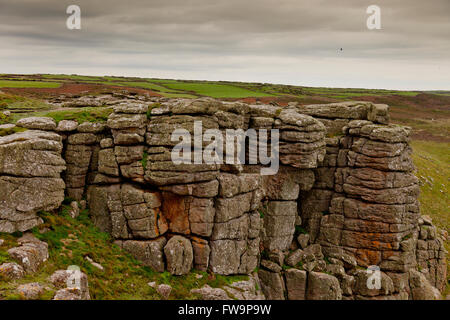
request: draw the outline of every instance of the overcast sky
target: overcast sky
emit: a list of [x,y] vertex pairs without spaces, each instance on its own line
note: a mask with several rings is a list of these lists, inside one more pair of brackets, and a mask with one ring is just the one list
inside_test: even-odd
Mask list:
[[[450,0],[201,0],[20,0],[0,0],[0,73],[72,73],[90,75],[108,75],[187,79],[226,80],[279,83],[312,86],[408,89],[450,89]],[[81,7],[82,30],[68,30],[66,9],[71,3]],[[374,4],[381,8],[381,30],[367,30],[367,7]]]

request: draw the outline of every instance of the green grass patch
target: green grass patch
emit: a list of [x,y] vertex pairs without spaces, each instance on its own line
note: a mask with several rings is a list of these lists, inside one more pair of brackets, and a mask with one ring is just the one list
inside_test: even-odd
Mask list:
[[54,82],[34,81],[22,81],[4,80],[0,80],[0,87],[3,88],[57,88],[61,86],[61,83]]
[[52,108],[50,105],[40,100],[27,98],[15,95],[9,94],[0,94],[0,110],[7,110],[20,112],[26,110],[32,111],[33,110],[48,110]]
[[[148,283],[154,281],[158,284],[169,284],[173,289],[169,299],[198,299],[197,295],[190,293],[190,289],[199,288],[207,284],[213,287],[222,287],[236,281],[249,280],[247,275],[227,276],[216,275],[194,270],[186,276],[174,276],[167,272],[158,273],[145,266],[113,243],[113,239],[106,233],[100,231],[92,223],[88,210],[82,210],[79,217],[75,220],[68,215],[70,207],[64,204],[58,212],[39,212],[40,217],[45,221],[43,225],[32,230],[35,236],[49,245],[49,259],[43,265],[37,273],[28,275],[23,279],[12,281],[0,281],[0,299],[20,299],[15,289],[20,284],[32,282],[38,282],[48,285],[48,277],[57,270],[66,269],[72,265],[77,265],[88,276],[91,299],[117,300],[115,299],[126,300],[130,299],[139,300],[157,300],[161,298],[154,288],[150,287]],[[21,236],[21,233],[12,235],[0,233],[0,238],[6,241],[0,248],[0,262],[11,261],[6,250],[17,245],[16,239]],[[94,267],[86,259],[86,255],[105,267],[103,271]],[[40,299],[51,299],[54,291],[50,290],[42,295]],[[200,279],[196,278],[199,274],[203,276]],[[72,199],[67,199],[64,203],[68,203]],[[45,232],[39,231],[45,229],[50,230]]]
[[298,235],[303,234],[308,234],[307,230],[305,229],[301,226],[295,226],[295,236],[298,237]]
[[242,88],[230,85],[210,83],[184,82],[177,83],[166,83],[165,86],[171,89],[190,92],[203,96],[207,96],[215,98],[234,98],[257,97],[272,96],[271,94],[260,92],[252,91]]
[[26,128],[18,127],[14,127],[12,128],[5,128],[1,129],[0,127],[0,136],[5,136],[20,132],[23,132],[27,130]]
[[179,93],[178,91],[169,89],[163,86],[154,83],[144,82],[135,82],[129,81],[131,82],[123,82],[117,83],[124,86],[143,88],[163,93],[167,92],[168,93]]
[[[405,110],[403,115],[401,119],[396,119],[396,122],[400,124],[412,127],[414,132],[418,132],[422,131],[430,133],[437,136],[441,136],[447,138],[450,136],[450,117],[433,120],[426,119],[408,118],[408,110]],[[430,114],[434,111],[430,110]]]
[[148,153],[145,151],[144,151],[142,160],[140,161],[144,170],[144,172],[146,171],[148,160]]
[[154,108],[158,108],[162,106],[161,105],[160,103],[154,103],[150,105],[149,105],[146,113],[147,119],[151,119],[152,115],[151,113]]
[[44,74],[40,77],[47,79],[65,80],[80,81],[84,81],[88,80],[89,81],[93,81],[102,80],[103,78],[104,77],[92,76],[72,75],[64,75],[60,74],[56,75],[48,74]]
[[[413,153],[413,160],[417,170],[416,175],[420,179],[421,191],[419,198],[421,206],[421,214],[431,216],[434,224],[439,228],[443,229],[450,233],[450,218],[449,211],[450,201],[449,196],[450,192],[449,188],[450,180],[450,153],[447,151],[450,150],[450,143],[444,143],[425,141],[412,141]],[[450,242],[448,239],[445,243],[446,250],[450,252]],[[450,275],[450,262],[448,259],[447,264],[447,274]],[[450,293],[450,288],[447,284],[447,288],[445,295]]]
[[416,174],[420,181],[421,185],[421,193],[419,199],[421,203],[421,213],[425,215],[430,215],[438,227],[449,230],[450,222],[450,216],[447,211],[450,205],[450,201],[449,197],[450,191],[449,187],[450,177],[450,153],[447,151],[450,150],[450,143],[442,143],[426,141],[412,141],[413,152],[413,160],[416,166],[417,170]]
[[1,112],[0,113],[0,124],[6,124],[10,123],[12,119],[10,118],[12,117]]
[[160,84],[174,83],[178,83],[182,81],[183,80],[166,79],[155,79],[147,78],[146,81],[155,83]]
[[194,99],[199,97],[197,96],[192,94],[182,93],[161,93],[164,97],[171,98],[181,98]]
[[102,122],[102,123],[107,121],[108,117],[113,111],[113,109],[108,107],[88,107],[80,109],[72,110],[65,110],[49,112],[42,115],[53,118],[57,123],[62,120],[75,120],[79,123],[88,122]]

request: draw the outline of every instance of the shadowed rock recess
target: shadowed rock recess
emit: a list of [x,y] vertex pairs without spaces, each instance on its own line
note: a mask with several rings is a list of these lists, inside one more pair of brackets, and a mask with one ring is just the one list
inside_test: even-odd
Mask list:
[[[410,129],[389,124],[388,106],[362,102],[302,106],[292,103],[285,109],[270,105],[250,105],[238,102],[223,102],[206,98],[194,100],[167,99],[150,106],[129,102],[115,107],[106,124],[60,121],[57,125],[51,118],[30,118],[21,120],[17,125],[31,130],[0,138],[0,232],[24,231],[42,223],[36,214],[39,210],[53,210],[60,206],[65,195],[80,201],[86,198],[92,219],[101,230],[110,233],[117,244],[158,272],[166,270],[176,275],[186,274],[193,268],[224,275],[256,273],[266,299],[435,299],[446,284],[446,253],[438,232],[429,219],[420,216],[418,199],[419,185],[414,173],[409,142]],[[193,134],[195,121],[202,121],[202,130],[215,129],[225,133],[226,129],[279,129],[279,150],[280,168],[276,175],[261,175],[261,166],[248,164],[173,164],[170,151],[179,142],[171,140],[172,131],[183,128]],[[377,266],[382,270],[378,284],[367,271],[368,266]]]

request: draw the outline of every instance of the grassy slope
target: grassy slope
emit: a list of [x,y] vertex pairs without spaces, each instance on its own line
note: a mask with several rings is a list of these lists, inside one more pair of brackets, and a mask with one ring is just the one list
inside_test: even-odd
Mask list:
[[0,111],[3,110],[15,111],[32,110],[32,111],[37,110],[47,110],[52,107],[42,101],[34,99],[31,99],[15,95],[9,94],[4,94],[0,93]]
[[[107,300],[145,299],[150,300],[161,299],[158,292],[147,284],[155,280],[157,284],[165,283],[172,286],[173,290],[169,299],[195,299],[199,297],[191,294],[190,290],[208,284],[213,287],[221,287],[238,280],[247,280],[248,276],[228,276],[212,275],[195,270],[187,276],[174,276],[167,272],[158,273],[145,266],[114,244],[108,234],[100,232],[92,223],[87,210],[83,211],[77,219],[72,219],[67,214],[69,207],[65,204],[58,213],[51,213],[42,212],[41,217],[46,221],[44,225],[32,230],[35,236],[49,244],[49,259],[40,269],[37,273],[27,276],[23,279],[9,282],[0,280],[0,299],[20,299],[15,290],[17,286],[24,283],[39,282],[48,285],[49,289],[40,299],[51,299],[55,290],[48,281],[48,277],[56,270],[66,269],[71,265],[78,265],[82,271],[88,275],[91,298]],[[0,263],[11,261],[6,250],[17,245],[16,239],[22,234],[18,233],[13,235],[0,233],[0,238],[5,239],[5,244],[0,247]],[[84,257],[88,256],[103,266],[104,270],[100,270],[91,265]],[[46,233],[41,233],[45,228],[49,229]],[[198,274],[202,275],[202,279],[197,279]]]
[[[417,169],[417,175],[421,183],[421,192],[420,199],[422,206],[422,214],[426,214],[431,216],[436,224],[440,227],[450,231],[450,217],[449,213],[450,197],[449,198],[450,190],[449,184],[450,180],[450,143],[442,143],[422,141],[412,141],[413,152],[413,159]],[[448,214],[441,214],[446,212]]]
[[90,107],[68,108],[64,110],[51,110],[55,108],[41,100],[22,97],[17,95],[5,94],[0,93],[0,111],[4,110],[8,110],[12,112],[11,116],[7,118],[3,118],[0,114],[0,124],[9,123],[14,123],[21,118],[32,116],[44,116],[53,118],[57,123],[62,120],[76,120],[80,123],[87,121],[90,122],[106,122],[109,115],[114,110],[109,107]]
[[[445,230],[450,234],[450,151],[450,143],[443,143],[424,141],[412,141],[413,153],[413,159],[417,170],[416,174],[420,181],[421,187],[421,193],[419,198],[421,205],[421,214],[431,216],[435,225],[439,228]],[[445,243],[447,251],[450,252],[450,237]],[[450,278],[450,262],[448,259],[447,264],[447,274]],[[446,294],[450,294],[450,284],[447,284]]]

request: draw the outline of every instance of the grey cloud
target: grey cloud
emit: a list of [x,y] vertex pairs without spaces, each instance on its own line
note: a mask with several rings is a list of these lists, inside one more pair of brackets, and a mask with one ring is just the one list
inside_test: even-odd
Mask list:
[[[427,64],[439,63],[441,70],[449,71],[450,33],[450,1],[446,0],[380,0],[376,1],[346,0],[341,1],[329,0],[230,0],[226,1],[208,0],[111,0],[105,1],[89,0],[17,0],[10,2],[0,0],[0,40],[9,50],[0,49],[0,67],[11,72],[24,72],[38,69],[42,72],[57,72],[61,70],[81,73],[74,68],[104,73],[113,70],[128,74],[162,72],[188,78],[207,68],[210,75],[228,77],[232,68],[236,77],[271,83],[271,78],[263,79],[264,74],[276,74],[277,66],[281,75],[273,78],[305,85],[293,71],[305,61],[316,61],[319,67],[321,60],[334,61],[337,65],[325,64],[329,70],[316,70],[325,78],[336,79],[342,72],[340,66],[345,65],[355,76],[354,86],[380,86],[382,81],[363,74],[357,76],[360,61],[365,61],[366,66],[399,64],[410,63],[410,73]],[[70,31],[65,28],[66,6],[77,3],[82,11],[82,31]],[[382,8],[382,30],[369,31],[365,26],[367,16],[364,10],[374,2]],[[394,86],[401,87],[410,82],[411,74],[404,74],[404,82],[395,75]],[[416,82],[415,86],[428,86],[432,83],[424,76],[423,84]],[[283,64],[289,60],[297,66],[289,69]],[[316,78],[311,70],[301,79]],[[449,76],[443,82],[437,86],[446,87],[450,82]],[[434,69],[429,67],[430,78]],[[53,61],[48,66],[43,61]],[[276,70],[264,73],[264,69]],[[265,65],[269,60],[272,66]]]

